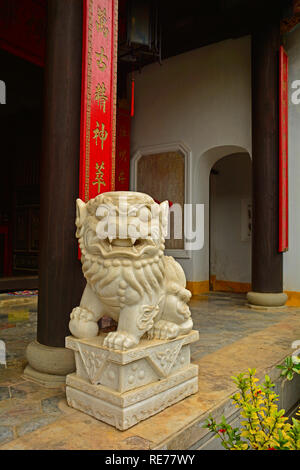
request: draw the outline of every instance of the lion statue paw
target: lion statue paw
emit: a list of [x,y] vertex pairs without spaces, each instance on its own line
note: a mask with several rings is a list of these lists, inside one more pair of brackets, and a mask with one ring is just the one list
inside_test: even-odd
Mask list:
[[140,339],[135,337],[132,335],[127,334],[129,333],[116,331],[117,332],[109,332],[104,341],[104,346],[110,349],[121,350],[127,350],[132,348],[138,344]]
[[151,339],[155,338],[158,339],[172,339],[176,338],[179,334],[180,327],[176,324],[168,321],[163,320],[159,320],[148,333],[148,337]]
[[94,321],[94,313],[86,309],[79,307],[75,307],[70,316],[69,328],[73,336],[81,338],[82,337],[88,338],[93,337],[98,335],[99,329],[98,323]]

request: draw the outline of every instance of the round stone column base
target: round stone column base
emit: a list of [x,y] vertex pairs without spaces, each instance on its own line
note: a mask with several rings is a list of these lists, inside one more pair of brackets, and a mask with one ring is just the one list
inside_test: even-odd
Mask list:
[[288,296],[284,293],[268,293],[252,292],[247,293],[247,299],[250,307],[256,308],[276,308],[285,306],[288,299]]
[[40,344],[36,340],[28,345],[26,352],[27,359],[29,364],[27,366],[24,371],[24,377],[39,383],[44,386],[50,388],[55,388],[65,384],[66,375],[75,371],[75,360],[73,351],[71,351],[65,348],[52,347]]
[[39,384],[40,385],[46,388],[59,388],[64,385],[65,385],[66,381],[66,376],[61,376],[57,375],[47,374],[37,371],[34,369],[29,365],[27,365],[24,370],[23,374],[24,378],[25,378]]

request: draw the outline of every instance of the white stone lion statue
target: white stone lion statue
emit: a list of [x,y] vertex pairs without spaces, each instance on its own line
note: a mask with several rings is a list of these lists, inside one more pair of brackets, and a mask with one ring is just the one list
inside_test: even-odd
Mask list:
[[165,238],[167,233],[169,205],[167,201],[159,204],[146,194],[134,192],[106,192],[85,203],[77,199],[76,235],[79,240],[82,257],[82,269],[87,282],[79,307],[73,308],[69,325],[72,335],[78,338],[89,338],[97,336],[99,331],[98,320],[104,316],[112,317],[118,324],[117,331],[108,333],[103,344],[110,349],[125,350],[135,347],[145,333],[148,338],[172,339],[191,331],[193,324],[188,304],[192,294],[185,288],[186,282],[185,275],[180,265],[171,257],[164,256]]

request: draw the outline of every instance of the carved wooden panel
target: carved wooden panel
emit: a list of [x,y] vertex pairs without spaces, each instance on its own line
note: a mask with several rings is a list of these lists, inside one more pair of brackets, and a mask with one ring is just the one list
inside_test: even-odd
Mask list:
[[29,228],[30,226],[30,236],[29,240],[30,244],[29,249],[30,252],[38,252],[39,248],[39,208],[31,208],[29,212],[30,223]]
[[[182,214],[184,209],[185,191],[185,160],[183,155],[179,152],[167,152],[163,153],[143,156],[138,160],[137,171],[137,191],[146,193],[153,197],[156,201],[162,202],[168,200],[173,204],[178,203],[182,208]],[[173,220],[173,216],[171,216],[171,224],[170,239],[166,241],[166,249],[184,249],[184,239],[174,239]],[[183,233],[183,216],[182,218],[182,235]]]
[[28,247],[28,213],[27,209],[23,208],[25,209],[17,209],[16,211],[15,220],[16,220],[15,224],[14,239],[14,251],[16,252],[27,251]]
[[14,231],[13,256],[13,268],[15,272],[37,271],[38,265],[39,235],[39,208],[37,204],[39,195],[36,188],[30,186],[16,192]]

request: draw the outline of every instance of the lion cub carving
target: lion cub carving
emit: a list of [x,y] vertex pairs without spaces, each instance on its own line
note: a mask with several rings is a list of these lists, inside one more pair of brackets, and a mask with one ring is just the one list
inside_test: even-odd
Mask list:
[[97,336],[99,331],[98,322],[102,316],[109,316],[118,322],[117,332],[111,332],[105,337],[104,346],[112,349],[125,350],[135,347],[146,332],[148,338],[171,339],[183,334],[187,334],[193,327],[190,311],[187,304],[191,296],[191,292],[185,289],[186,283],[185,275],[180,265],[171,257],[164,256],[164,245],[168,222],[168,200],[158,205],[149,195],[133,192],[106,192],[85,203],[77,199],[76,233],[82,254],[82,268],[87,284],[81,300],[80,306],[73,309],[69,326],[72,335],[78,338],[87,338]]

